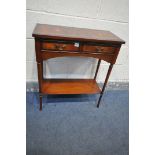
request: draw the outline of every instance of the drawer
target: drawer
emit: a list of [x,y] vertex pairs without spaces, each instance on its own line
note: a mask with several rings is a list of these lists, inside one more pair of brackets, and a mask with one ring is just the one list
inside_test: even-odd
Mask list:
[[84,45],[83,48],[83,52],[90,52],[94,53],[98,53],[102,54],[100,53],[107,54],[112,54],[112,56],[115,52],[115,47],[106,46],[102,46],[90,45]]
[[42,45],[42,49],[46,50],[61,51],[78,51],[79,49],[79,47],[74,43],[61,43],[57,42],[59,43],[55,42],[43,42]]

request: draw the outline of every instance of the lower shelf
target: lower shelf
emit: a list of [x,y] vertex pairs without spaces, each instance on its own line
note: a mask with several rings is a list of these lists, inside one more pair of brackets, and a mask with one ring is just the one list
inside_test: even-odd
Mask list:
[[44,94],[96,94],[101,92],[101,91],[97,83],[94,79],[53,79],[47,80],[47,79],[42,82],[42,87],[41,92]]

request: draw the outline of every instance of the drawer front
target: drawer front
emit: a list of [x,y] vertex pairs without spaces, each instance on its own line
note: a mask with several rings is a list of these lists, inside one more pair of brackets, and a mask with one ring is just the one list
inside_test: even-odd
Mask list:
[[84,45],[83,48],[83,52],[90,52],[95,53],[106,54],[113,55],[115,52],[115,47],[103,46],[88,45]]
[[76,44],[72,43],[59,43],[47,42],[43,42],[42,45],[42,49],[45,50],[61,51],[78,51],[79,49],[80,48],[74,45]]

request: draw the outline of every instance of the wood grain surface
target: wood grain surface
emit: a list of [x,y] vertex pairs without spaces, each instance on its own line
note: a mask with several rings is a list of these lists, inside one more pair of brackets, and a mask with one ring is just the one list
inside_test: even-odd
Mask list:
[[50,80],[44,80],[42,83],[42,88],[41,92],[44,94],[96,94],[101,92],[100,88],[99,87],[94,79],[52,79]]
[[124,44],[125,42],[125,41],[121,39],[114,34],[109,31],[101,30],[90,29],[82,28],[69,27],[53,25],[41,24],[37,24],[34,30],[32,35],[33,37],[44,38],[60,39],[71,40],[85,41],[106,42],[111,42],[120,44]]

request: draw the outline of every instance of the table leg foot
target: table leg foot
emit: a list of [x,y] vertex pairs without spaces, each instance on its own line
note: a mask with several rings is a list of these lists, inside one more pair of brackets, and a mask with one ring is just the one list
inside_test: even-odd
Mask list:
[[101,102],[102,94],[100,96],[97,104],[97,108],[99,108],[100,102]]
[[40,105],[40,106],[39,110],[42,111],[42,95],[39,95]]

